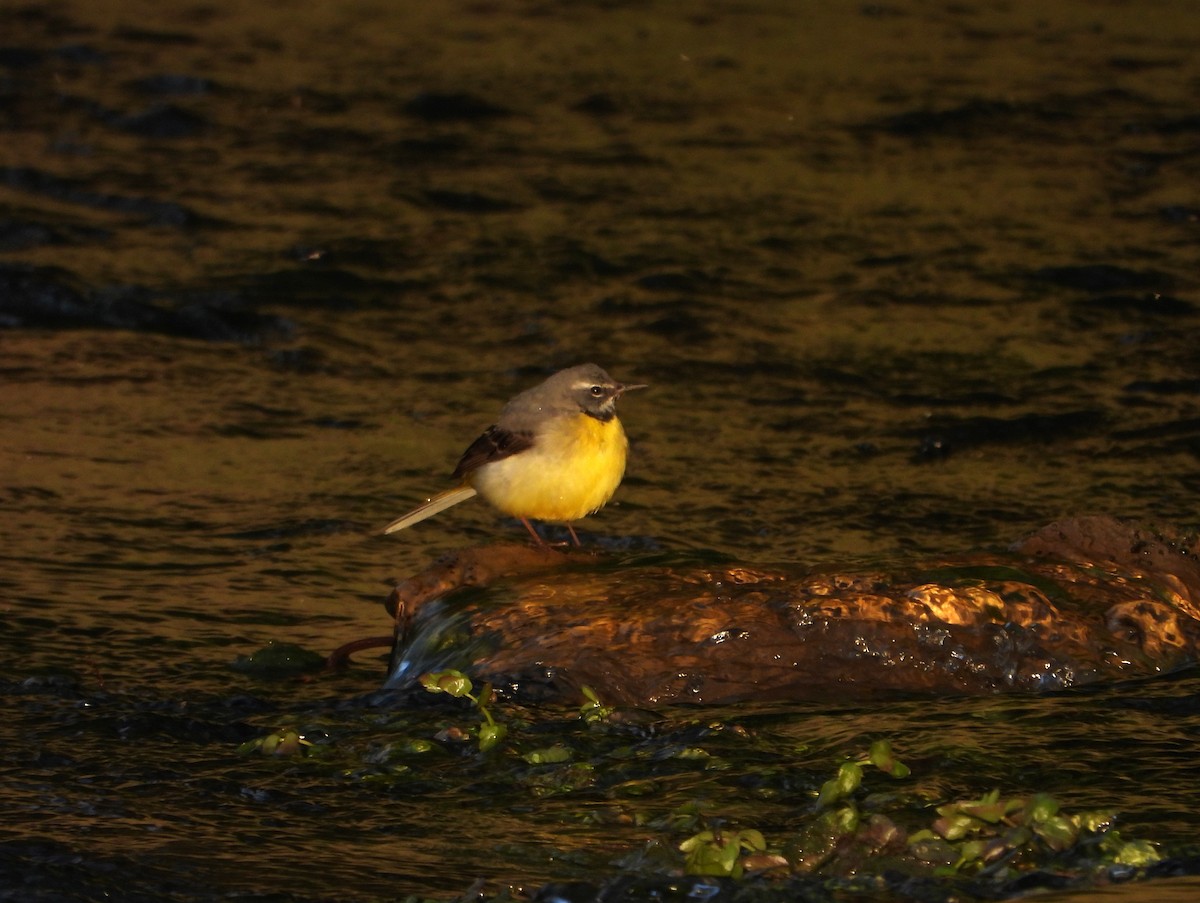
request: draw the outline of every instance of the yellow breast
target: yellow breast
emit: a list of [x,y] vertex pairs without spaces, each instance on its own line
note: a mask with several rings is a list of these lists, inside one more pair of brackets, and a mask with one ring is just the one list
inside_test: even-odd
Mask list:
[[555,522],[574,521],[596,511],[609,501],[620,483],[624,473],[628,443],[622,427],[617,417],[605,422],[582,414],[557,418],[538,436],[532,448],[509,457],[482,466],[470,476],[469,483],[485,499],[502,512],[514,517]]

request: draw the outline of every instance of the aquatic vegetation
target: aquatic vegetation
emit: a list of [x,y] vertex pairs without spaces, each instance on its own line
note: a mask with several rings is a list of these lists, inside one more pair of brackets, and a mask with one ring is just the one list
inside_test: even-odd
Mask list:
[[724,876],[739,878],[743,876],[749,856],[766,853],[766,842],[761,832],[755,829],[725,830],[714,828],[696,833],[679,844],[679,849],[686,854],[685,870],[688,874]]
[[[588,846],[602,836],[604,848],[624,847],[614,882],[631,882],[652,896],[659,882],[717,881],[702,894],[754,888],[755,900],[790,900],[798,884],[821,887],[819,896],[868,887],[905,900],[917,891],[897,889],[917,881],[928,899],[1011,896],[1034,887],[1096,884],[1138,877],[1164,858],[1157,845],[1120,836],[1114,811],[1100,809],[1069,812],[1050,793],[1005,794],[996,787],[974,797],[936,792],[948,786],[935,765],[909,766],[883,737],[829,768],[829,751],[780,744],[780,738],[731,721],[677,718],[608,706],[589,688],[577,710],[541,711],[534,718],[457,670],[426,673],[405,707],[381,716],[365,745],[354,737],[305,740],[309,729],[295,724],[243,745],[244,752],[289,758],[321,772],[330,767],[344,780],[383,792],[452,794],[465,804],[525,808],[537,799],[544,832],[590,875],[603,874],[615,861]],[[436,696],[464,701],[469,706],[434,703]],[[562,900],[592,899],[563,892]]]
[[264,736],[247,741],[239,747],[239,753],[248,754],[256,752],[263,755],[284,757],[300,755],[306,755],[313,746],[312,742],[303,737],[297,730],[290,728],[280,728]]
[[585,698],[579,709],[580,718],[590,724],[603,722],[613,715],[615,708],[602,703],[595,691],[590,686],[582,686],[581,692]]
[[1162,859],[1154,846],[1144,841],[1125,841],[1112,829],[1116,813],[1098,810],[1069,815],[1062,813],[1058,802],[1046,794],[1002,799],[999,790],[993,790],[977,800],[957,801],[936,807],[938,817],[929,828],[912,833],[907,840],[916,859],[935,865],[935,874],[947,874],[963,871],[980,872],[990,870],[1003,876],[1019,870],[1022,865],[1033,866],[1041,858],[1094,848],[1093,857],[1098,865],[1145,867]]
[[485,720],[478,728],[477,735],[480,751],[487,751],[502,741],[507,735],[507,726],[496,721],[489,710],[489,704],[492,698],[492,687],[486,684],[477,696],[472,694],[473,684],[471,680],[457,669],[423,674],[419,681],[425,689],[433,693],[444,693],[455,698],[464,698],[473,702]]
[[271,641],[264,647],[248,655],[240,655],[230,666],[233,670],[256,677],[273,678],[303,674],[319,670],[325,666],[325,656],[295,644]]
[[975,800],[958,800],[934,806],[931,826],[908,831],[901,825],[922,810],[910,800],[897,799],[884,811],[870,811],[879,804],[862,791],[865,765],[870,765],[898,780],[910,776],[910,769],[895,757],[887,740],[876,740],[865,758],[843,762],[833,777],[822,784],[813,805],[813,817],[803,826],[768,843],[757,829],[709,828],[692,835],[678,846],[686,854],[685,871],[689,874],[740,877],[747,871],[845,878],[892,869],[938,878],[970,876],[1000,883],[1044,867],[1079,873],[1116,867],[1145,868],[1163,858],[1153,845],[1144,841],[1125,841],[1112,828],[1116,815],[1109,811],[1091,811],[1067,815],[1049,794],[1004,798],[996,789]]

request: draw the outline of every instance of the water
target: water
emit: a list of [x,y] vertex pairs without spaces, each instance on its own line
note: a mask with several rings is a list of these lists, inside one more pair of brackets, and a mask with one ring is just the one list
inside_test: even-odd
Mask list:
[[[497,889],[629,872],[652,831],[621,806],[611,744],[591,752],[605,772],[596,788],[545,799],[513,768],[445,755],[404,784],[366,761],[393,737],[428,736],[463,713],[371,701],[386,663],[367,654],[346,674],[306,681],[233,672],[231,662],[275,640],[322,651],[389,627],[380,603],[388,587],[450,547],[521,535],[482,504],[464,505],[395,538],[377,528],[445,483],[459,453],[509,397],[557,367],[589,360],[652,388],[622,401],[632,460],[617,502],[583,527],[601,545],[841,567],[948,556],[1002,545],[1057,517],[1095,511],[1193,531],[1198,525],[1196,86],[1199,23],[1189,3],[837,4],[333,4],[168,6],[122,0],[0,7],[0,559],[3,802],[6,880],[14,895],[197,899],[233,894],[300,900],[461,895],[478,876]],[[1176,849],[1194,841],[1200,814],[1191,776],[1196,676],[1058,696],[654,713],[665,724],[644,749],[669,748],[693,720],[759,723],[789,746],[725,752],[734,766],[711,774],[676,761],[667,777],[639,757],[624,778],[657,781],[646,818],[703,795],[712,811],[781,835],[796,825],[795,787],[743,792],[772,749],[813,785],[880,733],[944,796],[1047,791],[1071,807],[1115,807],[1124,832]],[[238,756],[238,743],[290,723],[311,730],[342,768]],[[579,743],[573,713],[532,709],[524,716],[548,737]]]

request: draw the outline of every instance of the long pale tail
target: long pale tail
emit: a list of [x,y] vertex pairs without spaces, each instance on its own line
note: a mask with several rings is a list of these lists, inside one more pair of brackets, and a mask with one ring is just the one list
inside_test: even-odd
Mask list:
[[468,486],[464,485],[439,493],[416,508],[390,523],[382,532],[386,534],[401,530],[426,519],[452,506],[468,499],[476,495],[476,490]]

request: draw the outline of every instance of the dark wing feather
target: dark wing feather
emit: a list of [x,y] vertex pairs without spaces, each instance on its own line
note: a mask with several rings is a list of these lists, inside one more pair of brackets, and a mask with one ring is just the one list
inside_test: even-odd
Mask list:
[[532,447],[535,441],[531,432],[513,432],[492,426],[473,442],[464,453],[453,474],[454,479],[461,479],[485,464],[511,456]]

